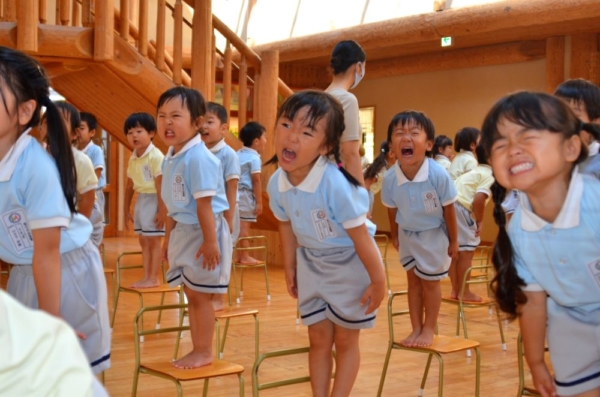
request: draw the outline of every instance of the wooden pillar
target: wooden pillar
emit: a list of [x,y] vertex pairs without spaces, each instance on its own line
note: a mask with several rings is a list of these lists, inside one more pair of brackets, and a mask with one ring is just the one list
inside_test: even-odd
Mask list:
[[231,108],[232,82],[232,50],[229,41],[227,41],[224,56],[223,81],[223,105],[227,112],[227,118],[229,119]]
[[112,0],[95,0],[95,7],[94,40],[94,60],[100,61],[105,60],[112,60],[114,56],[114,6]]
[[215,101],[216,85],[216,72],[218,64],[218,59],[219,55],[216,50],[216,36],[213,30],[212,41],[212,52],[211,50],[212,61],[210,70],[209,87],[207,95],[208,100]]
[[192,66],[191,71],[192,87],[200,91],[207,98],[209,93],[212,63],[212,53],[213,49],[212,44],[213,31],[212,22],[212,11],[211,0],[195,0],[194,7],[192,41]]
[[598,52],[598,34],[594,33],[585,33],[581,34],[572,35],[571,62],[571,67],[570,78],[579,78],[590,79],[592,75],[593,63],[594,54]]
[[242,126],[246,124],[247,118],[247,78],[247,65],[246,60],[244,56],[242,56],[241,61],[239,65],[239,73],[238,82],[239,86],[238,97],[238,132]]
[[37,52],[38,48],[38,4],[37,0],[20,0],[17,5],[17,17],[18,21],[17,28],[17,49],[26,52]]
[[[279,63],[279,52],[276,50],[270,50],[260,54],[261,58],[261,70],[260,81],[258,89],[259,106],[254,109],[254,119],[260,123],[266,128],[267,134],[267,143],[261,157],[266,161],[271,158],[275,153],[274,142],[274,128],[277,109],[278,89]],[[268,179],[274,171],[274,167],[269,167],[262,172],[263,186],[267,186]]]
[[550,37],[546,39],[546,91],[549,93],[553,93],[557,86],[563,82],[565,78],[565,36],[557,36],[555,37]]

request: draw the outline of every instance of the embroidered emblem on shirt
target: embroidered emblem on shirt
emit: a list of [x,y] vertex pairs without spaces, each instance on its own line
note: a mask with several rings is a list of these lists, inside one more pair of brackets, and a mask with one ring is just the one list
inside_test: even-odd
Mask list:
[[600,288],[600,259],[598,259],[588,264],[588,269],[594,280],[599,288]]
[[322,241],[329,237],[337,237],[337,235],[333,228],[332,228],[326,213],[322,210],[319,209],[311,211],[311,216],[319,241]]
[[144,164],[142,167],[142,176],[144,181],[147,182],[151,182],[152,180],[152,172],[149,164]]
[[426,212],[427,213],[431,213],[438,209],[440,205],[439,204],[438,200],[437,195],[434,191],[427,191],[422,193],[422,196]]
[[172,198],[174,202],[186,202],[187,198],[185,192],[185,184],[182,175],[175,175],[173,180],[172,197]]
[[24,210],[18,209],[16,210],[12,210],[5,213],[1,216],[3,225],[16,252],[20,253],[27,249],[33,248],[33,238],[26,221]]

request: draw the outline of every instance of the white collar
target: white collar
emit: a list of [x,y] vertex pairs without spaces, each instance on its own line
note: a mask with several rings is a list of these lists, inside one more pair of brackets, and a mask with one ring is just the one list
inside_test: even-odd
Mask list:
[[325,171],[329,162],[326,157],[320,156],[317,160],[308,174],[302,182],[298,186],[293,186],[289,180],[285,171],[281,170],[278,180],[278,189],[280,193],[282,193],[294,188],[309,193],[314,193],[317,189],[323,177]]
[[9,150],[4,157],[0,162],[0,182],[5,182],[9,181],[15,169],[17,161],[22,153],[33,138],[29,134],[31,127],[21,134],[13,146]]
[[227,145],[224,138],[223,139],[216,144],[216,145],[209,149],[211,152],[212,153],[214,154],[218,152]]
[[134,149],[131,158],[134,159],[141,158],[146,156],[154,147],[153,143],[151,141],[150,143],[142,155],[140,156],[137,155],[137,149]]
[[440,160],[444,160],[451,161],[445,156],[440,154],[436,154],[438,155],[435,155],[435,159],[438,160],[438,159]]
[[[578,171],[578,167],[575,167],[573,172],[565,201],[556,219],[551,226],[556,229],[570,229],[578,226],[580,218],[580,203],[584,186],[582,175]],[[531,232],[536,232],[544,228],[548,223],[537,215],[532,212],[530,203],[526,194],[520,194],[518,195],[522,209],[521,228],[526,231]]]
[[179,152],[173,155],[174,150],[173,146],[170,146],[167,152],[167,157],[171,158],[175,158],[181,155],[194,146],[200,144],[204,144],[199,135],[197,134],[190,140],[189,140]]
[[429,164],[428,160],[429,159],[425,158],[421,166],[412,181],[407,178],[402,171],[397,160],[396,164],[395,162],[394,169],[396,174],[397,180],[397,185],[400,186],[406,183],[411,182],[424,182],[428,180]]
[[594,140],[588,147],[588,156],[592,156],[598,154],[600,149],[600,144],[598,141]]
[[256,155],[260,157],[260,155],[256,150],[246,146],[245,146],[241,149],[239,150],[243,151],[247,151],[255,153]]
[[86,147],[81,150],[82,152],[86,153],[89,148],[93,145],[94,145],[93,139],[92,141],[90,138],[90,140],[86,146]]
[[466,150],[462,149],[459,152],[459,154],[462,153],[468,154],[469,155],[474,158],[475,158],[475,156],[473,152],[471,151]]

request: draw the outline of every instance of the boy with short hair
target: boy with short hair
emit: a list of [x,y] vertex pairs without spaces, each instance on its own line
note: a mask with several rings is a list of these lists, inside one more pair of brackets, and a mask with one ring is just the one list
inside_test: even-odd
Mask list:
[[79,130],[78,149],[88,156],[92,161],[96,175],[98,179],[98,185],[95,193],[96,195],[96,200],[97,210],[100,215],[102,221],[104,222],[104,217],[105,199],[103,190],[106,185],[105,168],[105,162],[104,153],[101,147],[95,144],[92,139],[95,135],[98,128],[97,119],[93,114],[86,112],[81,112],[80,115],[81,120]]
[[[224,135],[228,130],[228,119],[226,109],[220,104],[213,102],[208,102],[207,106],[207,110],[201,132],[201,137],[208,149],[221,161],[223,172],[223,177],[229,209],[224,212],[224,216],[229,226],[229,229],[232,234],[232,240],[234,245],[240,233],[240,220],[237,206],[238,188],[238,182],[240,178],[240,166],[238,157],[235,151],[225,142]],[[222,310],[224,306],[223,301],[223,294],[212,294],[212,301],[215,311]]]
[[[239,237],[249,237],[250,222],[256,222],[256,217],[262,213],[262,193],[261,170],[262,165],[260,154],[264,149],[267,141],[265,128],[257,122],[249,122],[239,131],[239,138],[245,146],[237,152],[241,171],[238,189],[239,199],[240,232]],[[248,264],[255,264],[259,262],[256,259],[250,256],[247,251],[242,251],[237,259],[239,263]],[[243,244],[242,247],[248,246]]]
[[[132,284],[131,288],[147,288],[159,286],[158,274],[161,262],[161,239],[164,235],[164,226],[166,209],[161,197],[162,169],[163,153],[153,145],[152,140],[156,133],[156,124],[153,116],[147,113],[133,113],[126,120],[124,124],[124,131],[129,142],[134,148],[128,164],[127,173],[128,177],[125,194],[125,208],[127,219],[134,222],[134,232],[139,236],[139,240],[142,251],[142,259],[144,271],[144,278]],[[133,218],[130,212],[130,207],[134,191],[138,192]],[[129,229],[129,225],[126,221],[126,228]]]

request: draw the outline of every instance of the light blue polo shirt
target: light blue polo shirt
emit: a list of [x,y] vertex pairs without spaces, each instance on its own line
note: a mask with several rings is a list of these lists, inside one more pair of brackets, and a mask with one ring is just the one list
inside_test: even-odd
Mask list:
[[169,148],[162,165],[162,175],[161,196],[170,216],[176,221],[186,224],[198,224],[197,208],[196,199],[208,196],[212,196],[212,209],[214,214],[221,213],[229,208],[225,193],[222,167],[220,162],[207,148],[199,135],[195,135],[178,153],[173,154],[173,146]]
[[444,223],[443,207],[454,203],[457,199],[457,191],[453,181],[447,171],[433,159],[426,158],[412,181],[407,179],[397,161],[384,175],[383,184],[381,194],[382,203],[388,208],[397,208],[396,222],[404,230],[418,232],[438,228]]
[[71,214],[62,190],[59,174],[55,162],[36,140],[31,137],[28,130],[22,134],[0,163],[0,259],[6,262],[19,265],[31,265],[33,256],[33,239],[31,230],[57,227],[61,227],[60,246],[60,254],[82,247],[89,239],[92,231],[92,224],[81,214]]
[[240,173],[239,188],[253,189],[252,174],[260,173],[262,166],[260,154],[255,150],[248,147],[244,147],[237,151],[238,159],[239,157]]
[[582,322],[600,324],[600,200],[600,182],[589,176],[580,174],[574,170],[565,202],[555,221],[551,225],[532,212],[530,204],[526,194],[519,194],[520,204],[515,211],[507,230],[514,249],[514,259],[518,274],[526,284],[523,291],[544,291],[559,305],[572,309],[571,314]]
[[[228,145],[226,143],[224,139],[223,139],[209,150],[214,154],[221,162],[223,170],[223,174],[225,182],[226,182],[232,179],[240,179],[241,170],[240,169],[239,159],[235,151]],[[226,190],[226,184],[225,187]]]
[[104,153],[102,149],[91,140],[86,147],[82,150],[92,161],[95,170],[101,167],[102,171],[100,177],[98,181],[98,189],[102,189],[106,186],[105,165]]
[[278,169],[270,178],[267,189],[270,201],[270,207],[277,219],[284,222],[291,221],[291,226],[299,244],[305,248],[317,249],[354,246],[345,229],[353,228],[366,223],[370,236],[375,234],[375,225],[367,219],[367,215],[369,204],[368,193],[365,188],[353,186],[340,171],[337,166],[329,161],[324,157],[320,157],[304,180],[298,186],[293,186],[290,182],[285,171]]

